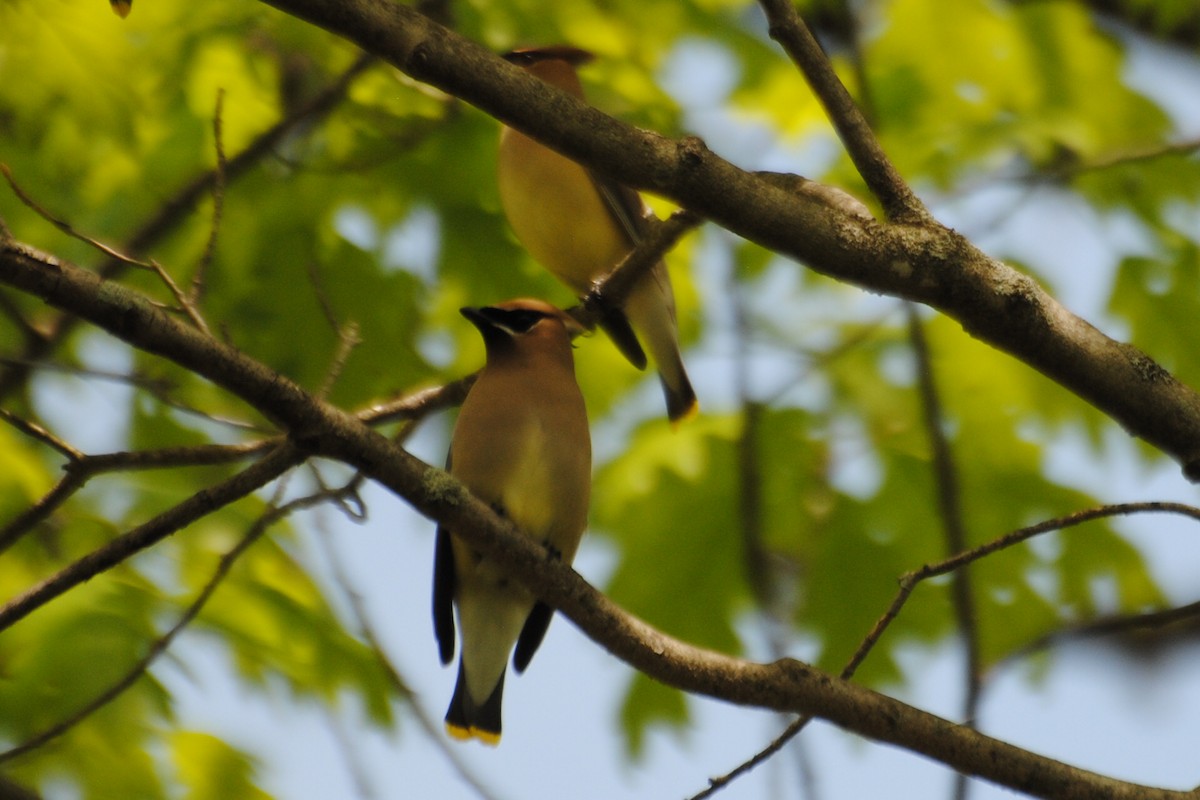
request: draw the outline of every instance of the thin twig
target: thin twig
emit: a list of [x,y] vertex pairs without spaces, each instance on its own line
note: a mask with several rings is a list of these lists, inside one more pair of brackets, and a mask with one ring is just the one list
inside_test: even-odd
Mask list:
[[349,358],[355,347],[362,342],[359,333],[359,327],[356,322],[351,321],[338,331],[338,347],[325,377],[316,395],[318,399],[325,400],[342,373]]
[[432,387],[407,394],[396,399],[371,406],[357,413],[358,418],[366,424],[374,426],[400,420],[409,420],[418,421],[431,413],[461,404],[478,376],[478,373],[473,373],[440,386]]
[[[918,387],[924,425],[930,442],[937,503],[945,540],[947,556],[967,550],[967,538],[956,464],[944,427],[944,415],[933,369],[929,346],[916,306],[906,302],[909,336],[917,367]],[[973,727],[980,699],[983,671],[976,611],[969,567],[955,570],[951,579],[952,606],[966,654],[964,669],[966,689],[964,694],[962,717],[966,725]],[[958,800],[965,800],[969,793],[969,777],[959,772],[955,779],[954,797]]]
[[176,385],[168,379],[150,377],[136,373],[129,374],[56,363],[48,361],[29,362],[23,359],[0,356],[0,365],[18,366],[27,370],[38,369],[50,370],[81,378],[93,378],[128,385],[147,392],[164,405],[183,413],[238,430],[261,434],[271,432],[261,425],[243,420],[207,412],[188,405],[171,397],[169,392]]
[[153,259],[143,261],[124,254],[79,231],[67,221],[52,214],[37,202],[17,184],[7,164],[0,164],[0,169],[13,191],[22,202],[40,216],[66,234],[92,247],[112,259],[124,264],[154,272],[164,284],[179,303],[181,308],[199,329],[208,334],[207,326],[187,297],[160,264]]
[[[1088,509],[1016,530],[985,544],[959,553],[940,562],[925,565],[900,577],[897,594],[856,650],[840,673],[840,677],[847,680],[852,677],[900,612],[915,588],[923,581],[952,572],[970,563],[1046,532],[1067,529],[1096,519],[1144,513],[1169,513],[1187,516],[1200,522],[1200,508],[1175,502],[1143,502],[1109,505]],[[709,786],[688,800],[704,800],[772,757],[805,728],[814,716],[805,715],[798,718],[764,748],[728,773],[709,779]]]
[[213,574],[204,587],[171,628],[155,640],[145,655],[119,679],[74,713],[9,750],[0,752],[0,764],[9,761],[38,748],[67,732],[130,688],[167,649],[181,631],[193,622],[239,558],[274,524],[294,512],[327,501],[329,493],[323,491],[312,495],[295,499],[282,506],[273,506],[259,516],[239,542],[221,557]]
[[284,443],[245,470],[219,483],[197,492],[187,499],[68,565],[52,576],[0,607],[0,631],[6,629],[37,609],[78,585],[123,562],[133,555],[155,544],[186,526],[222,507],[238,500],[279,477],[305,459],[304,453],[290,443]]
[[855,166],[874,196],[879,200],[889,221],[924,222],[930,220],[928,212],[887,157],[862,113],[838,77],[825,53],[799,14],[791,0],[759,0],[768,18],[770,37],[780,44],[800,70],[821,103]]
[[[327,87],[302,106],[254,139],[246,148],[227,162],[224,179],[228,182],[244,175],[255,165],[273,153],[277,145],[296,128],[314,118],[327,115],[340,103],[353,80],[378,61],[375,57],[364,53]],[[210,192],[217,179],[215,169],[201,173],[165,202],[154,216],[145,222],[130,238],[123,248],[128,254],[143,254],[166,237],[185,221],[203,197]],[[41,337],[26,344],[20,355],[0,377],[0,400],[8,396],[27,380],[29,372],[25,365],[41,362],[64,340],[78,320],[75,316],[61,312],[45,324]],[[129,257],[116,252],[97,269],[98,274],[109,279],[117,278],[129,263]]]
[[5,409],[0,408],[0,418],[13,427],[30,437],[47,445],[70,460],[80,460],[84,454],[68,443],[60,439],[39,425],[19,417]]
[[361,636],[371,650],[393,689],[409,706],[422,730],[463,781],[470,785],[481,798],[488,800],[494,797],[484,782],[474,775],[458,753],[448,746],[439,726],[420,704],[417,697],[384,649],[371,622],[362,595],[355,588],[355,584],[349,576],[327,525],[318,524],[319,541],[324,551],[326,564],[330,567],[335,584],[346,598],[355,623]]
[[199,311],[197,306],[190,297],[186,295],[165,269],[154,259],[149,259],[150,267],[168,287],[183,311],[198,329],[207,335],[212,335],[209,326]]
[[117,262],[149,270],[153,268],[149,262],[139,260],[123,253],[75,229],[68,221],[53,214],[38,203],[17,184],[9,166],[0,162],[0,171],[19,200],[38,215],[67,235],[80,241],[97,250]]
[[193,275],[189,299],[194,304],[199,304],[202,299],[206,284],[207,273],[213,259],[222,219],[226,179],[227,162],[223,142],[223,108],[225,92],[224,88],[218,88],[212,125],[216,160],[214,167],[211,194],[213,205],[209,234],[204,250]]
[[606,309],[623,305],[624,300],[642,275],[652,269],[685,234],[702,223],[702,218],[685,209],[678,209],[665,221],[648,219],[645,234],[631,251],[606,275],[594,282],[592,288],[583,300],[583,306],[574,312],[576,319],[587,328],[593,328],[604,315]]
[[281,440],[277,439],[232,445],[204,445],[90,455],[80,454],[63,465],[65,474],[56,485],[36,502],[0,528],[0,554],[6,550],[65,503],[92,477],[107,472],[228,464],[254,456],[278,445]]
[[69,474],[62,477],[59,482],[36,502],[15,517],[0,529],[0,555],[4,552],[23,536],[48,517],[79,490],[86,481],[81,477]]
[[1186,622],[1194,624],[1200,617],[1200,600],[1179,607],[1140,613],[1104,617],[1054,631],[1038,638],[1006,656],[997,667],[1029,656],[1065,641],[1136,633],[1140,637],[1152,637],[1160,633],[1165,633],[1164,629]]
[[322,313],[331,329],[337,332],[341,332],[341,324],[325,289],[317,264],[309,260],[306,264],[306,269],[309,280]]

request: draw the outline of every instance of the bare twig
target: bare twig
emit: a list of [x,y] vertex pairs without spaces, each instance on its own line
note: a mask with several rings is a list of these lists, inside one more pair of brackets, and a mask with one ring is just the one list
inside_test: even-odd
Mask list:
[[[949,573],[991,554],[1047,532],[1067,529],[1096,519],[1144,513],[1169,513],[1187,516],[1200,522],[1200,508],[1184,504],[1165,502],[1145,502],[1102,506],[1046,521],[1014,531],[978,547],[961,552],[943,561],[927,565],[901,576],[897,593],[886,611],[875,623],[838,676],[844,679],[851,678],[898,615],[913,591],[924,580]],[[709,779],[709,786],[688,800],[704,800],[772,757],[811,722],[813,715],[801,715],[763,749],[728,773]]]
[[325,289],[317,264],[312,261],[307,261],[306,268],[309,280],[322,313],[331,329],[337,332],[341,332],[341,324]]
[[359,335],[359,326],[352,320],[338,331],[338,348],[331,363],[324,380],[316,395],[320,399],[326,399],[343,370],[354,348],[362,341]]
[[0,528],[0,553],[4,552],[22,536],[48,517],[80,489],[91,477],[105,472],[208,465],[231,463],[260,453],[279,444],[279,439],[232,445],[206,445],[131,452],[122,452],[94,455],[77,454],[64,465],[65,474],[55,486],[40,499]]
[[1083,510],[1069,515],[1052,519],[1013,531],[992,541],[963,552],[937,563],[925,565],[900,577],[900,587],[890,606],[875,624],[851,660],[860,664],[897,615],[917,585],[928,579],[949,573],[994,553],[1047,532],[1067,529],[1098,519],[1147,513],[1165,513],[1181,515],[1200,521],[1200,508],[1182,503],[1152,501],[1106,505]]
[[[246,148],[227,162],[224,177],[227,183],[240,177],[273,152],[276,146],[296,128],[314,118],[326,115],[338,106],[351,82],[377,61],[372,55],[364,54],[327,87],[302,106],[254,139]],[[200,174],[165,202],[154,216],[145,222],[129,239],[123,248],[127,256],[116,252],[96,270],[101,276],[111,279],[119,276],[132,257],[145,253],[178,227],[192,212],[201,199],[210,193],[217,180],[216,169]],[[63,341],[75,324],[75,316],[59,314],[44,325],[41,338],[26,343],[20,355],[0,377],[0,400],[8,396],[27,380],[29,372],[26,365],[41,362]]]
[[654,267],[664,256],[688,232],[702,223],[702,218],[685,209],[676,210],[666,221],[647,218],[647,229],[644,236],[629,253],[606,275],[596,281],[583,301],[582,307],[575,312],[576,319],[586,327],[593,328],[603,316],[606,309],[620,306],[640,277]]
[[227,164],[223,140],[223,108],[225,93],[224,88],[218,88],[212,125],[216,160],[214,167],[211,194],[213,206],[209,234],[204,250],[193,275],[189,298],[192,304],[199,304],[202,299],[206,284],[207,273],[213,259],[221,223],[223,211]]
[[879,200],[889,220],[908,222],[924,222],[930,219],[927,210],[888,159],[865,118],[838,77],[826,55],[790,0],[759,0],[769,20],[771,38],[779,43],[799,68],[821,103],[854,164],[874,196]]
[[1139,639],[1152,645],[1159,634],[1166,636],[1172,635],[1177,631],[1167,629],[1187,623],[1194,626],[1200,618],[1200,601],[1178,607],[1148,612],[1103,617],[1053,631],[1025,645],[1005,657],[1002,663],[1010,663],[1067,641],[1111,636],[1136,635]]
[[[928,342],[916,308],[912,303],[906,303],[910,341],[917,365],[918,388],[926,431],[930,441],[938,507],[948,556],[967,550],[967,536],[963,515],[957,467],[944,427],[944,415],[933,369]],[[965,566],[953,573],[951,582],[952,604],[965,651],[965,688],[962,717],[967,725],[973,728],[981,693],[982,665],[975,605],[969,568]],[[969,778],[958,772],[953,796],[959,800],[965,800],[969,792]]]
[[92,378],[128,385],[148,393],[164,405],[186,414],[228,427],[255,433],[270,433],[262,425],[235,418],[204,411],[186,404],[171,397],[170,392],[174,385],[170,380],[148,376],[136,373],[130,374],[86,368],[47,361],[32,362],[0,356],[0,364],[20,367],[26,370],[43,369],[83,378]]
[[60,507],[84,485],[85,479],[79,476],[69,474],[61,478],[57,484],[37,501],[0,528],[0,555],[23,536]]
[[357,417],[368,425],[377,425],[400,420],[410,420],[417,421],[434,412],[460,405],[479,374],[473,373],[440,386],[432,387],[407,394],[396,399],[378,404],[358,412]]
[[0,164],[0,171],[4,176],[13,192],[21,202],[41,217],[69,236],[78,240],[99,251],[116,262],[145,269],[152,269],[151,264],[125,254],[75,229],[68,221],[53,214],[38,203],[17,184],[9,166],[5,164]]
[[0,763],[7,762],[36,749],[65,733],[116,698],[133,685],[168,648],[180,632],[196,618],[240,556],[246,552],[272,525],[298,510],[305,509],[326,501],[340,490],[333,490],[295,499],[281,506],[273,506],[259,516],[239,542],[219,559],[216,569],[204,587],[171,628],[153,642],[146,654],[119,679],[74,713],[16,746],[0,753]]
[[80,232],[65,220],[52,214],[34,200],[16,182],[7,164],[0,164],[0,169],[13,191],[22,202],[40,216],[68,235],[81,241],[120,263],[154,272],[164,284],[179,303],[181,308],[202,331],[208,332],[208,327],[193,305],[171,277],[154,259],[143,261],[124,254],[101,242]]
[[19,417],[5,409],[0,409],[0,419],[30,437],[50,447],[70,460],[77,460],[83,457],[83,453],[68,443],[60,439],[39,425]]
[[291,444],[281,444],[276,449],[248,468],[226,480],[198,492],[189,498],[62,569],[56,574],[0,607],[0,630],[6,629],[40,607],[74,587],[121,563],[133,555],[153,545],[198,519],[245,496],[279,477],[305,459],[304,453]]
[[494,797],[485,783],[474,774],[454,749],[448,746],[439,726],[420,703],[418,697],[403,678],[395,663],[387,654],[372,624],[363,599],[348,574],[328,526],[321,523],[318,527],[320,542],[325,555],[325,563],[330,567],[335,584],[347,600],[352,616],[361,636],[371,650],[393,689],[408,705],[427,738],[443,756],[462,780],[472,787],[478,796],[486,800]]

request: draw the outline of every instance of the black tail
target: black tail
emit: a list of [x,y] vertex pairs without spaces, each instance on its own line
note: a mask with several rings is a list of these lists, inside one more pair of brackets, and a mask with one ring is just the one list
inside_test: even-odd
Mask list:
[[462,740],[477,738],[486,744],[494,746],[499,744],[501,733],[501,714],[504,677],[503,672],[496,686],[483,704],[476,705],[467,688],[462,662],[460,661],[456,686],[445,717],[446,730],[450,736]]
[[608,335],[620,352],[636,369],[643,370],[647,365],[647,357],[624,312],[617,309],[608,309],[599,321],[599,325]]
[[698,409],[697,399],[693,388],[686,374],[681,369],[679,386],[673,388],[660,372],[660,380],[666,401],[668,412],[668,417],[672,424],[677,424],[688,419],[697,413]]

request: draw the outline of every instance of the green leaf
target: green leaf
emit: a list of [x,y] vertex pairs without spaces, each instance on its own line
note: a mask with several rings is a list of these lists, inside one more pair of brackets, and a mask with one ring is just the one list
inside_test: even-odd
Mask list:
[[179,731],[171,736],[172,755],[180,780],[186,788],[182,797],[186,800],[267,800],[270,796],[254,783],[256,765],[252,759],[216,737],[201,732]]

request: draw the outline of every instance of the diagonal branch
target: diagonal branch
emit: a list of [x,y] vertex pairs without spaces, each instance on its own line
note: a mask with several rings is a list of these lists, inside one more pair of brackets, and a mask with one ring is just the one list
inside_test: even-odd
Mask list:
[[899,222],[921,223],[931,220],[926,209],[884,153],[867,120],[838,77],[830,61],[797,10],[792,0],[759,0],[768,18],[770,37],[780,44],[799,68],[825,110],[856,168],[873,194],[880,202],[888,219]]
[[78,491],[92,477],[105,472],[225,464],[245,459],[277,446],[281,442],[277,439],[230,445],[203,445],[130,452],[126,451],[94,455],[75,453],[63,467],[65,474],[58,483],[37,501],[0,528],[0,554],[8,549],[22,536],[48,517]]
[[836,279],[931,306],[958,321],[968,333],[1024,361],[1181,463],[1188,478],[1200,481],[1200,396],[1138,349],[1113,340],[1065,308],[1027,276],[982,253],[956,232],[930,220],[916,224],[881,224],[823,202],[807,193],[789,192],[718,157],[694,136],[675,141],[622,123],[556,89],[404,5],[377,0],[263,0],[273,6],[351,40],[410,75],[461,98],[570,157],[632,187],[657,193],[741,236]]
[[702,223],[703,219],[685,210],[678,210],[663,222],[649,218],[646,232],[634,248],[606,275],[595,281],[576,317],[585,327],[594,328],[603,316],[606,308],[620,307],[640,277],[651,269],[690,231]]
[[[183,524],[268,482],[310,454],[336,459],[359,470],[406,501],[420,513],[455,530],[469,544],[568,617],[591,638],[636,669],[670,686],[742,705],[817,716],[866,737],[910,749],[956,769],[1035,796],[1068,800],[1103,797],[1113,800],[1195,800],[1200,794],[1135,785],[1074,767],[987,736],[790,659],[760,664],[705,650],[670,637],[624,611],[560,560],[547,559],[544,548],[524,535],[446,473],[424,463],[353,416],[312,396],[294,383],[222,342],[216,341],[162,312],[140,295],[62,261],[9,241],[0,244],[0,282],[36,295],[63,310],[86,319],[136,347],[166,358],[235,394],[290,432],[288,442],[237,476],[200,493],[171,511],[169,524],[148,525],[136,531],[135,547],[147,546]],[[86,558],[32,599],[27,596],[0,610],[0,627],[11,624],[82,575],[96,575],[106,563]],[[939,565],[947,571],[973,559],[975,552]]]
[[176,623],[154,642],[143,657],[136,662],[124,675],[82,707],[66,718],[13,747],[0,753],[0,763],[15,759],[42,746],[64,734],[129,689],[169,647],[180,632],[194,621],[235,563],[271,526],[293,512],[328,500],[338,490],[331,490],[296,499],[282,506],[270,508],[257,519],[234,547],[221,556],[212,576],[196,597],[180,616]]
[[189,498],[62,569],[57,573],[0,607],[0,632],[62,594],[160,541],[190,524],[268,484],[304,460],[307,455],[291,444],[283,444],[257,462],[233,477],[198,492]]
[[[363,54],[333,82],[308,102],[258,136],[243,150],[227,162],[219,175],[216,168],[200,174],[165,202],[154,216],[145,222],[129,239],[123,249],[124,256],[108,258],[96,271],[109,279],[120,275],[129,259],[144,254],[177,229],[212,190],[219,180],[227,183],[240,177],[272,153],[285,138],[300,125],[327,114],[337,107],[353,80],[376,61],[371,55]],[[14,362],[8,364],[0,375],[0,400],[7,397],[24,385],[29,375],[29,365],[43,360],[59,346],[76,324],[74,318],[61,314],[43,324],[39,337],[28,342]]]

